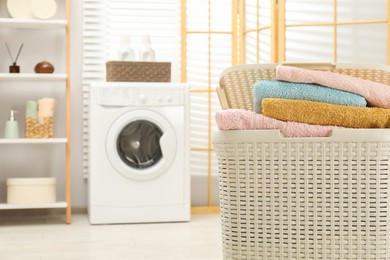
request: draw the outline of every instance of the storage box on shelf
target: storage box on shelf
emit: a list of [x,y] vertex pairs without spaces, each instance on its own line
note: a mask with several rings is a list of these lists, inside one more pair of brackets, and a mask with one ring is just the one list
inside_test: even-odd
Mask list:
[[51,177],[52,178],[11,178],[7,179],[7,203],[12,204],[33,204],[56,203],[56,179]]
[[[254,130],[216,131],[212,137],[214,149],[218,159],[224,259],[264,259],[268,258],[289,259],[388,259],[390,255],[390,188],[390,129],[336,129],[330,137],[285,138],[281,136],[279,130]],[[239,108],[252,110],[252,87],[257,80],[275,78],[275,64],[235,66],[222,73],[218,93],[223,108]],[[384,83],[390,85],[390,67],[385,65],[331,64],[305,64],[309,68],[328,70]]]
[[[0,85],[3,89],[10,82],[26,87],[30,83],[44,83],[50,85],[52,82],[65,87],[65,91],[63,99],[65,104],[65,117],[61,116],[65,123],[65,137],[54,136],[53,131],[53,123],[52,118],[48,120],[41,126],[34,125],[27,123],[26,132],[28,138],[6,139],[0,139],[0,144],[13,145],[27,145],[31,144],[40,145],[48,145],[61,144],[65,145],[65,163],[64,167],[65,177],[65,183],[58,183],[56,184],[65,186],[65,201],[59,201],[50,196],[51,200],[39,200],[29,203],[24,203],[20,200],[21,203],[0,203],[0,210],[7,209],[61,208],[65,208],[66,212],[65,221],[68,225],[71,221],[71,209],[70,168],[70,83],[69,74],[70,70],[69,17],[69,8],[70,0],[64,0],[59,6],[64,7],[63,14],[57,15],[55,19],[40,20],[38,19],[15,19],[8,16],[0,17],[0,36],[3,30],[7,32],[7,37],[17,36],[27,30],[36,31],[42,33],[47,33],[48,39],[52,34],[52,30],[62,30],[64,37],[64,46],[65,60],[58,60],[56,64],[65,63],[64,72],[55,71],[51,74],[39,73],[24,73],[25,70],[21,70],[21,73],[8,73],[8,71],[0,72]],[[23,192],[20,185],[15,185],[19,178],[18,173],[13,173],[10,183],[11,201],[18,197],[14,191]],[[39,180],[41,176],[33,176],[30,181],[35,182]],[[0,95],[2,100],[7,97]],[[33,184],[30,188],[36,188]],[[19,130],[23,133],[23,128]],[[61,33],[53,35],[61,35]],[[37,88],[37,92],[41,91]],[[60,12],[63,10],[56,10]]]
[[106,63],[106,73],[107,81],[112,82],[171,82],[171,62],[142,62],[120,61],[110,61]]

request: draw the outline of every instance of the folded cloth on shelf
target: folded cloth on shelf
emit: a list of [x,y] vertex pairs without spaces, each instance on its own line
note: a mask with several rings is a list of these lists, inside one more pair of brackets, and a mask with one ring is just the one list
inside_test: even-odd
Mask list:
[[332,72],[311,70],[289,66],[278,65],[276,68],[276,79],[290,82],[309,83],[313,83],[358,94],[364,97],[367,101],[369,105],[384,108],[390,108],[390,86],[372,81]]
[[266,116],[285,121],[291,121],[311,124],[324,125],[331,125],[355,128],[390,128],[390,109],[367,107],[356,107],[337,105],[325,103],[301,100],[292,100],[267,98],[262,101],[262,113]]
[[32,118],[36,120],[38,116],[38,105],[36,101],[33,101],[31,100],[26,102],[26,117],[28,117]]
[[350,92],[326,87],[315,84],[298,83],[270,80],[261,80],[256,82],[253,89],[254,105],[254,111],[261,114],[261,103],[263,98],[278,98],[298,100],[306,100],[322,102],[341,105],[366,107],[367,105],[366,99],[361,96]]
[[42,123],[44,117],[53,117],[55,107],[57,103],[57,102],[54,98],[50,98],[46,97],[38,100],[38,118],[40,123]]
[[325,137],[330,135],[332,129],[341,127],[331,126],[311,125],[309,124],[293,122],[286,122],[267,117],[261,114],[252,111],[241,109],[229,109],[225,110],[216,112],[216,122],[220,130],[249,130],[272,129],[276,129],[280,130],[282,134],[286,137]]

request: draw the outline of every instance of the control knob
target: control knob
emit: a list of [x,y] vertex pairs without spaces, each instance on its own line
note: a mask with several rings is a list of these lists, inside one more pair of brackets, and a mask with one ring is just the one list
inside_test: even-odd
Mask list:
[[140,94],[138,98],[139,102],[143,104],[145,104],[147,101],[147,95],[145,94]]

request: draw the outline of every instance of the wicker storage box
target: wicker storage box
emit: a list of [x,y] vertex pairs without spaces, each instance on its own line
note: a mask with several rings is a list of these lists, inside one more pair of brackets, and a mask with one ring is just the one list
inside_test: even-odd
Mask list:
[[107,81],[112,82],[171,82],[171,62],[138,62],[116,61],[110,61],[106,63],[106,77]]
[[[276,130],[218,131],[213,133],[212,140],[218,161],[224,259],[390,259],[390,129],[336,129],[330,137],[306,138],[285,138]],[[241,65],[227,70],[221,76],[218,92],[223,108],[242,108],[252,110],[252,86],[257,79],[273,79],[275,74],[275,64]],[[378,81],[389,85],[389,66],[345,65],[319,66],[314,67]]]
[[28,138],[52,138],[53,136],[53,117],[45,117],[43,118],[43,122],[39,123],[37,119],[30,117],[26,117],[25,126],[25,137]]

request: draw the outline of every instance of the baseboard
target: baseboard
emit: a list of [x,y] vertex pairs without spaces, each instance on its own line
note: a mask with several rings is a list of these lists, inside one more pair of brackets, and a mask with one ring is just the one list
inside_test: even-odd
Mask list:
[[[16,209],[12,210],[0,210],[0,218],[7,218],[28,217],[45,217],[65,215],[65,209]],[[191,207],[191,214],[220,214],[220,208],[216,206],[210,207]],[[71,211],[72,214],[87,214],[87,207],[73,207]]]
[[[65,209],[60,208],[58,209],[20,209],[4,210],[0,210],[0,218],[8,218],[27,217],[36,217],[55,216],[64,215],[65,217]],[[87,214],[87,208],[83,207],[75,207],[71,210],[72,214]]]

